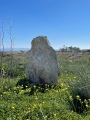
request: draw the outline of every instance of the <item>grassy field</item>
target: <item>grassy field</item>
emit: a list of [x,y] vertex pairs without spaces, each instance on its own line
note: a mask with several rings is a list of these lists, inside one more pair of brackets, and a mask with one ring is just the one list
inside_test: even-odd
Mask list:
[[[31,83],[28,82],[25,77],[25,70],[26,64],[28,61],[28,59],[25,52],[17,52],[12,54],[13,58],[11,61],[11,58],[10,53],[5,53],[4,52],[2,65],[6,71],[7,71],[8,75],[0,78],[0,120],[90,120],[90,53],[88,52],[81,52],[77,53],[71,52],[57,52],[57,55],[59,70],[60,71],[58,81],[59,79],[59,82],[57,86],[52,85],[52,86],[47,85],[47,84],[43,87],[39,85],[40,86],[36,86]],[[20,68],[20,66],[23,66],[23,69]],[[11,63],[13,65],[10,67]]]

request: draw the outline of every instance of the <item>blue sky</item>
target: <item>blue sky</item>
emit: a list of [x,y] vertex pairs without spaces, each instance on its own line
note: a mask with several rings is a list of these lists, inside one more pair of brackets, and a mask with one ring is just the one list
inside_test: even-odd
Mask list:
[[[36,36],[43,35],[47,36],[49,41],[51,45],[54,49],[58,49],[62,47],[63,45],[70,46],[80,47],[81,49],[85,49],[90,48],[90,0],[0,0],[0,20],[4,19],[4,21],[10,18],[12,24],[13,20],[15,22],[12,33],[13,33],[15,37],[14,46],[16,48],[30,48],[32,39],[36,37]],[[4,46],[8,46],[9,40],[6,36],[5,38],[6,40],[5,44],[8,44]]]

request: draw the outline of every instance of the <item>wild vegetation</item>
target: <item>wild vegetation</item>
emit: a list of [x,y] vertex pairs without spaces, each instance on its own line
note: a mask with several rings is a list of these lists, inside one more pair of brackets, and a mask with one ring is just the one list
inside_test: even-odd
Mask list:
[[0,119],[3,120],[89,120],[90,118],[90,53],[88,52],[57,52],[57,54],[59,69],[60,73],[59,74],[59,81],[58,85],[54,86],[54,85],[50,86],[47,84],[44,86],[40,85],[36,86],[28,81],[26,80],[25,73],[25,68],[28,61],[26,57],[26,52],[13,52],[12,55],[13,60],[12,61],[12,65],[11,67],[9,61],[10,63],[11,56],[10,58],[11,53],[7,52],[3,54],[2,63],[2,67],[0,63],[0,69],[3,67],[6,73],[2,76],[1,74],[0,81]]

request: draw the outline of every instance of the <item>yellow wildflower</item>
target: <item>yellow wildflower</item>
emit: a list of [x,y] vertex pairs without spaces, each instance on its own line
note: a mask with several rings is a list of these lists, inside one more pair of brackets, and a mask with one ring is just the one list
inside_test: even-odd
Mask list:
[[87,100],[90,102],[90,99]]
[[38,100],[38,97],[35,97],[35,100]]
[[61,84],[62,88],[64,85],[62,82]]
[[76,77],[73,78],[76,79]]
[[81,99],[78,100],[81,101]]
[[34,85],[34,90],[36,87],[36,85]]
[[89,107],[88,104],[84,105],[88,108]]
[[85,102],[87,102],[86,98],[84,101]]
[[57,92],[58,92],[58,90],[54,90]]
[[65,91],[67,89],[63,88],[62,91]]
[[71,95],[69,98],[71,101],[73,99]]
[[16,107],[12,106],[12,110],[13,109]]
[[78,101],[80,98],[80,96],[78,95],[76,97]]
[[45,103],[43,100],[43,105]]
[[47,119],[47,116],[43,117],[46,119]]
[[66,91],[68,88],[65,88]]
[[36,108],[36,104],[35,105],[34,103],[33,108]]
[[30,111],[26,111],[26,114],[30,113]]
[[41,106],[42,106],[42,103],[38,104]]
[[6,92],[3,92],[3,94],[6,94]]
[[56,114],[54,114],[54,117],[56,117]]

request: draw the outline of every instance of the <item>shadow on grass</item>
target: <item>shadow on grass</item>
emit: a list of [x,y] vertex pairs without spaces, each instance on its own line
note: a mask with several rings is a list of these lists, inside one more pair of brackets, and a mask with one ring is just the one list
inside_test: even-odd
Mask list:
[[90,104],[89,100],[84,96],[80,96],[80,99],[78,99],[75,97],[74,96],[72,101],[69,100],[69,103],[71,107],[71,111],[72,109],[73,111],[78,113],[79,114],[85,114],[86,115],[88,111],[89,110],[90,110],[89,106]]
[[52,88],[52,86],[47,84],[37,84],[37,85],[31,82],[25,78],[24,79],[20,79],[17,83],[16,86],[22,86],[22,89],[26,90],[26,89],[30,88],[30,92],[28,93],[26,93],[24,94],[35,95],[33,94],[39,92],[44,93]]
[[20,79],[17,83],[16,86],[22,86],[24,88],[22,89],[27,89],[25,88],[30,87],[31,83],[30,81],[25,78],[24,79]]

